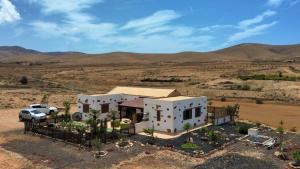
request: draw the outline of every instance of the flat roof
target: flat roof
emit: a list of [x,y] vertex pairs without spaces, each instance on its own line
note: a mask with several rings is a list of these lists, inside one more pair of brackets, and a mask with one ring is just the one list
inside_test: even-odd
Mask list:
[[175,97],[171,97],[165,98],[155,99],[157,100],[172,101],[178,101],[183,100],[194,99],[198,97],[181,96],[177,96]]

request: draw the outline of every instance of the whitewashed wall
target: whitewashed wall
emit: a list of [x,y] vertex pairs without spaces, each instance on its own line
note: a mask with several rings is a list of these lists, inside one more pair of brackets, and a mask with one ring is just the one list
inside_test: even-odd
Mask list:
[[[154,99],[146,99],[148,98],[144,99],[144,111],[145,113],[149,113],[149,121],[152,127],[154,123],[154,129],[158,131],[168,132],[168,128],[172,133],[172,130],[174,125],[173,107],[173,102],[167,101],[158,100]],[[160,110],[161,111],[160,115],[161,113],[160,121],[157,121],[157,110]],[[156,108],[157,104],[158,105],[161,107],[158,109]]]
[[[201,97],[197,98],[192,98],[183,100],[175,101],[158,100],[152,99],[145,99],[144,101],[145,107],[144,112],[148,112],[149,114],[149,120],[152,126],[153,123],[154,125],[154,129],[160,131],[167,132],[171,131],[172,133],[176,131],[182,131],[185,123],[189,123],[193,126],[199,126],[205,124],[205,120],[207,113],[207,98],[205,97]],[[184,110],[189,109],[192,108],[192,118],[187,120],[183,120],[183,114]],[[162,107],[158,109],[161,110],[161,120],[157,122],[157,111],[156,106],[159,105]],[[201,113],[200,117],[195,117],[195,107],[198,107],[201,106]]]
[[[176,118],[174,121],[174,131],[176,128],[176,131],[181,131],[185,130],[183,128],[184,124],[189,123],[190,123],[192,127],[199,126],[205,124],[205,120],[207,113],[207,98],[203,96],[202,97],[185,100],[178,101],[174,102],[174,111],[174,115]],[[184,110],[189,109],[191,109],[192,107],[192,117],[191,119],[183,120],[183,114]],[[195,117],[195,108],[201,106],[201,113],[200,117]]]
[[[85,104],[89,104],[91,109],[99,110],[101,112],[101,105],[104,104],[109,104],[109,111],[116,110],[114,111],[118,111],[118,102],[129,101],[138,98],[138,96],[133,96],[121,94],[112,94],[94,95],[86,95],[81,94],[77,95],[77,104],[78,112],[82,113],[83,117],[83,121],[84,120],[88,119],[88,115],[85,113],[83,113],[83,103]],[[99,118],[102,119],[106,118],[107,117],[107,113],[100,114]]]

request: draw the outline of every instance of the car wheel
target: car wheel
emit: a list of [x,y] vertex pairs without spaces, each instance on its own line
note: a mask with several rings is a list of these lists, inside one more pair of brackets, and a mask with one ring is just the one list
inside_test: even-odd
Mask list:
[[53,114],[54,112],[55,111],[51,110],[49,111],[49,115]]

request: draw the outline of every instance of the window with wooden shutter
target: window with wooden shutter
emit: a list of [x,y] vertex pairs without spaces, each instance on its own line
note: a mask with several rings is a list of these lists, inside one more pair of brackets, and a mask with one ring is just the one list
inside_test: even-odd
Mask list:
[[193,119],[192,118],[192,109],[188,109],[184,111],[183,114],[183,120]]
[[157,111],[157,121],[160,121],[161,117],[160,119],[161,114],[161,111]]
[[101,113],[108,113],[109,111],[109,104],[102,104],[101,107]]
[[195,117],[200,117],[201,115],[201,107],[196,107],[195,110]]

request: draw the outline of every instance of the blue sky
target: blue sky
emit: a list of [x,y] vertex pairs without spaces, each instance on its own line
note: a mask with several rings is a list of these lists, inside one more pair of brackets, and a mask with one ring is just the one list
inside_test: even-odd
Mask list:
[[17,45],[42,51],[78,51],[90,53],[100,53],[116,51],[158,53],[171,53],[185,51],[210,51],[242,43],[292,44],[300,43],[300,0],[0,0],[0,45]]

